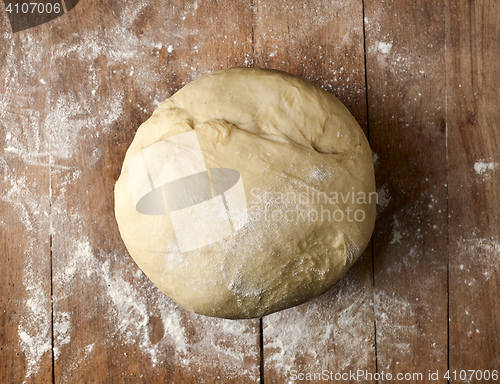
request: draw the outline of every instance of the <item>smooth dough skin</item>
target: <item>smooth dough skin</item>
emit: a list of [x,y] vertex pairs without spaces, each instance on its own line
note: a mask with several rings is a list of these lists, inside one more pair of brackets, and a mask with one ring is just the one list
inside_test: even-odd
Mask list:
[[[322,293],[340,280],[366,247],[373,231],[376,211],[375,184],[371,150],[364,134],[353,117],[339,100],[327,92],[297,77],[274,70],[234,68],[209,74],[187,85],[161,104],[149,119],[141,125],[126,154],[121,174],[115,186],[115,213],[121,235],[130,254],[141,269],[161,291],[185,308],[204,315],[228,318],[255,318],[302,303]],[[157,191],[153,208],[136,201],[153,190]],[[205,168],[211,171],[209,184],[204,184]],[[217,174],[215,169],[231,169],[232,174]],[[229,228],[231,233],[218,240],[212,240]],[[185,176],[186,170],[199,176]],[[191,144],[181,144],[188,136]],[[200,146],[193,144],[193,136]],[[228,191],[222,195],[220,188]]]

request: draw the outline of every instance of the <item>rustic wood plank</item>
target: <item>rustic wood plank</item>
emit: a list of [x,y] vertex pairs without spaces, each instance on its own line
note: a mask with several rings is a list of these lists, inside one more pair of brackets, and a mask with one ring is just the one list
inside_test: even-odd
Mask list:
[[408,2],[396,0],[377,1],[367,0],[365,4],[365,25],[370,142],[378,156],[377,179],[381,207],[374,238],[376,339],[378,372],[389,372],[394,376],[400,373],[427,373],[428,370],[444,372],[447,367],[447,235],[446,154],[444,28],[443,1],[430,1]]
[[[331,92],[341,99],[354,115],[362,127],[366,129],[366,105],[365,101],[362,5],[360,1],[345,1],[341,3],[325,1],[303,4],[293,4],[283,1],[265,1],[259,0],[254,2],[255,10],[255,22],[254,31],[256,66],[280,69],[298,75]],[[287,379],[294,379],[294,374],[319,373],[325,370],[337,373],[359,369],[374,373],[375,369],[372,287],[372,262],[370,247],[343,280],[321,297],[300,306],[267,316],[263,320],[264,368],[264,382],[283,382]]]
[[46,102],[44,85],[40,82],[39,71],[44,67],[46,58],[41,47],[48,42],[46,36],[41,30],[29,30],[13,35],[6,19],[0,18],[0,89],[0,310],[0,383],[17,383],[52,382],[51,273],[49,219],[49,160],[46,136],[38,129],[44,118]]
[[[53,218],[55,382],[81,382],[91,380],[99,382],[211,382],[244,383],[257,381],[259,376],[259,322],[219,320],[195,315],[180,308],[159,292],[139,270],[127,253],[119,235],[113,212],[113,188],[120,171],[125,152],[139,124],[147,118],[158,104],[187,82],[217,68],[251,64],[251,10],[245,3],[228,1],[199,3],[153,1],[148,3],[84,1],[66,15],[66,23],[56,25],[53,34],[54,59],[51,64],[50,114],[47,126],[51,133],[54,163],[52,168]],[[77,25],[79,34],[71,34]]]
[[[500,284],[500,131],[498,125],[500,118],[500,75],[498,71],[498,63],[500,59],[500,8],[498,2],[490,1],[452,2],[446,1],[447,15],[447,68],[449,187],[449,276],[450,298],[449,308],[450,350],[450,370],[500,370],[500,305],[498,299]],[[484,382],[475,376],[462,381],[458,372],[456,378],[452,373],[451,382]]]

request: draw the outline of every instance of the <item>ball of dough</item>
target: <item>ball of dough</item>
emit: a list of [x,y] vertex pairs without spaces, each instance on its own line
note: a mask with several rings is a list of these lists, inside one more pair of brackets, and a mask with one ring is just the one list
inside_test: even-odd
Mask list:
[[130,254],[141,269],[161,291],[185,308],[204,315],[228,318],[255,318],[302,303],[322,293],[338,281],[358,258],[370,240],[374,225],[376,209],[374,172],[370,147],[359,125],[341,102],[329,93],[297,77],[274,70],[234,68],[209,74],[187,85],[161,104],[149,119],[141,125],[126,154],[121,174],[115,186],[115,212],[121,235]]

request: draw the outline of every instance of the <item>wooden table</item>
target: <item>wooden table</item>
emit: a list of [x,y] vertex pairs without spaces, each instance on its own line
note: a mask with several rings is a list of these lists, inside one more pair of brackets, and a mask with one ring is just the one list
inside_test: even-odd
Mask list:
[[[446,370],[451,370],[451,382],[482,383],[488,372],[500,369],[500,218],[500,4],[495,0],[381,0],[358,0],[293,2],[277,0],[145,1],[83,0],[64,15],[40,26],[13,34],[4,7],[0,4],[0,260],[0,383],[203,383],[298,382],[317,372],[331,376],[330,382],[372,383],[399,374],[406,374],[406,382],[444,383]],[[365,130],[373,149],[379,198],[379,214],[371,245],[343,280],[324,295],[301,306],[256,320],[234,321],[202,317],[183,310],[158,291],[134,264],[120,239],[113,213],[113,189],[127,148],[139,126],[163,100],[190,81],[214,70],[236,66],[279,68],[303,77],[340,97]],[[477,370],[461,381],[460,370]],[[307,382],[327,382],[317,375]]]

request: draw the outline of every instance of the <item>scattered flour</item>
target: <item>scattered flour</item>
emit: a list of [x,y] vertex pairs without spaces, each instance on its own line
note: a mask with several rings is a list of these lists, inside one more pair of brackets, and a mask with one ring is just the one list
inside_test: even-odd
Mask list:
[[384,54],[388,54],[391,52],[392,46],[392,42],[387,43],[383,42],[378,42],[376,45],[376,50],[381,53]]
[[[186,312],[161,293],[145,277],[133,262],[121,254],[103,252],[92,247],[88,238],[73,239],[73,250],[65,268],[57,269],[54,278],[54,289],[57,294],[54,300],[54,309],[65,304],[75,290],[72,284],[82,284],[82,281],[92,281],[93,286],[101,287],[104,296],[110,304],[97,315],[106,319],[107,339],[89,337],[93,347],[88,350],[90,355],[94,346],[104,344],[111,349],[116,342],[118,346],[128,345],[133,350],[137,349],[151,361],[151,370],[164,363],[165,349],[174,348],[176,364],[182,366],[186,372],[195,372],[199,369],[216,369],[222,367],[227,378],[249,377],[258,380],[258,365],[251,370],[241,368],[241,362],[246,356],[258,361],[259,350],[256,342],[258,335],[258,328],[249,326],[249,322],[240,322],[199,316]],[[65,345],[69,344],[72,330],[75,326],[71,314],[65,313],[61,316],[55,316],[55,328],[61,336],[55,340],[56,358],[58,358]],[[151,321],[153,317],[160,319],[163,335],[160,340],[152,340],[151,335]],[[195,323],[196,333],[203,336],[194,338],[188,334],[191,321]],[[89,320],[98,314],[89,313]]]
[[285,377],[289,377],[289,373],[291,369],[303,370],[303,358],[308,361],[307,372],[320,372],[325,368],[324,363],[326,356],[329,361],[334,360],[338,370],[369,368],[373,355],[373,323],[365,318],[367,311],[371,313],[372,300],[370,296],[370,290],[366,289],[367,280],[349,275],[322,296],[296,308],[279,312],[265,317],[263,322],[264,354],[264,361],[267,367],[278,372]]
[[[482,236],[476,233],[471,234],[476,237],[460,239],[457,243],[456,256],[450,266],[450,270],[453,275],[454,279],[458,278],[462,285],[467,289],[490,292],[495,290],[500,281],[500,239],[497,235],[487,236]],[[470,325],[466,331],[466,336],[471,338],[483,332],[481,325],[489,316],[489,308],[479,308],[468,300],[464,300],[463,305],[463,310],[466,316],[462,321],[466,320],[470,321]]]
[[60,356],[60,348],[61,346],[69,344],[71,340],[70,334],[71,328],[70,317],[70,313],[66,312],[55,312],[54,315],[54,358],[57,360]]
[[[26,379],[34,377],[39,370],[41,361],[52,348],[51,333],[51,316],[50,289],[49,272],[48,268],[50,261],[47,241],[49,234],[48,203],[35,198],[39,195],[37,181],[29,180],[23,174],[22,167],[18,168],[7,159],[0,158],[2,166],[4,187],[8,187],[0,199],[11,206],[12,211],[7,209],[2,213],[9,215],[11,224],[13,219],[18,219],[24,229],[23,237],[24,249],[24,270],[21,283],[25,290],[25,301],[19,304],[18,336],[26,363]],[[45,262],[45,267],[39,264]]]
[[461,264],[459,266],[459,270],[468,270],[472,267],[480,267],[493,268],[498,270],[498,277],[500,274],[500,238],[494,236],[488,237],[481,237],[479,236],[471,239],[462,239],[458,244],[458,248],[466,260],[471,260],[471,255],[474,255],[474,266]]
[[392,235],[391,239],[389,244],[392,245],[398,243],[400,243],[400,241],[403,237],[403,236],[400,231],[400,224],[397,219],[398,218],[394,218],[393,224]]
[[[388,371],[392,371],[396,365],[399,365],[401,359],[407,360],[412,358],[418,351],[418,343],[413,342],[416,340],[442,340],[441,335],[435,334],[429,334],[422,329],[421,321],[431,322],[439,318],[441,312],[436,310],[424,300],[420,300],[412,294],[408,295],[405,293],[401,294],[391,291],[378,291],[375,295],[376,321],[377,337],[377,344],[384,345],[388,345],[398,351],[392,356],[388,356],[383,361],[379,361],[380,368]],[[441,343],[431,342],[426,351],[436,364],[446,362],[446,354],[445,350],[446,346]],[[433,332],[433,327],[425,329],[430,332]]]

